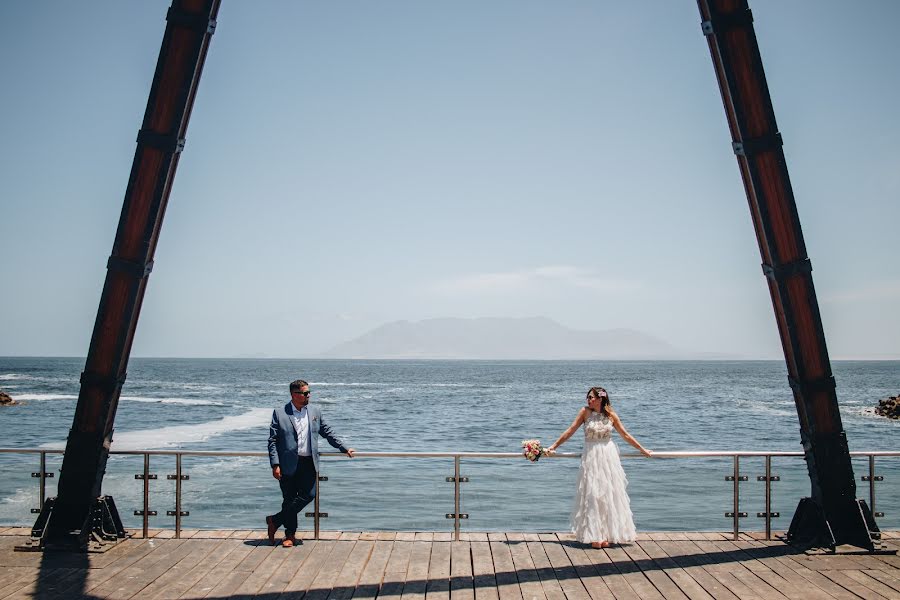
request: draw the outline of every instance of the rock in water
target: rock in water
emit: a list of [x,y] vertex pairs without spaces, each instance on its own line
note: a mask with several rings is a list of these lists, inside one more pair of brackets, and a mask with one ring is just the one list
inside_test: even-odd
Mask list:
[[19,403],[4,392],[0,390],[0,406],[7,406],[16,405]]
[[879,405],[875,409],[875,413],[879,415],[894,419],[900,419],[900,395],[894,396],[879,401]]

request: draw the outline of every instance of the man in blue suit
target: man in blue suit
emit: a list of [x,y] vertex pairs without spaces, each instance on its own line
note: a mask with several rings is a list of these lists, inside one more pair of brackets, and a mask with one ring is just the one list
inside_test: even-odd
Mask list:
[[352,458],[355,452],[353,448],[347,448],[324,421],[320,407],[309,405],[310,390],[307,381],[297,380],[290,384],[291,401],[283,407],[276,408],[273,413],[268,442],[268,450],[273,477],[278,480],[283,498],[282,509],[278,514],[266,516],[268,539],[274,545],[276,532],[283,524],[285,528],[284,548],[296,545],[297,515],[315,497],[319,466],[318,435],[324,437],[330,445]]

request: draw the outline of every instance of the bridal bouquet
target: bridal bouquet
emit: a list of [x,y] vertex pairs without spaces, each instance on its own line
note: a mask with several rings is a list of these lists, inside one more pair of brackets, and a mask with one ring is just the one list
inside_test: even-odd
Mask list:
[[538,439],[533,439],[531,440],[522,440],[523,455],[530,461],[535,462],[547,452]]

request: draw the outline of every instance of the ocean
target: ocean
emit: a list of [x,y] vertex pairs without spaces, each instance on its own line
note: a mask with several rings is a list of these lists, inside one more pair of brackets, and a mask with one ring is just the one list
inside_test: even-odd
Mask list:
[[[438,361],[214,359],[166,359],[132,358],[116,418],[113,450],[167,449],[265,452],[271,408],[288,402],[288,382],[305,378],[326,419],[347,444],[360,451],[433,452],[519,452],[522,439],[538,438],[548,446],[573,421],[590,385],[605,386],[625,426],[644,446],[657,451],[742,450],[799,451],[799,423],[782,361]],[[363,458],[325,458],[320,495],[323,530],[451,530],[454,522],[444,516],[454,511],[453,460],[444,458]],[[576,459],[545,459],[533,464],[523,459],[462,459],[461,511],[470,517],[461,523],[462,530],[566,531],[578,464]],[[623,458],[636,525],[639,530],[731,530],[732,521],[724,515],[732,509],[731,458],[649,459]],[[0,408],[0,448],[63,448],[74,412],[84,358],[0,358],[0,387],[23,405]],[[265,457],[184,457],[184,528],[264,528],[263,515],[277,511],[281,497]],[[900,361],[841,361],[833,363],[844,426],[852,451],[900,450],[900,424],[873,414],[877,400],[900,393]],[[0,454],[0,525],[31,525],[38,502],[38,455]],[[103,492],[113,496],[127,527],[140,527],[141,518],[132,513],[142,508],[141,457],[111,456]],[[775,458],[773,492],[774,529],[786,529],[799,499],[809,493],[809,480],[802,458]],[[151,495],[150,528],[174,528],[174,483],[164,476],[174,473],[174,456],[151,460]],[[900,529],[900,457],[879,459],[876,504],[882,528]],[[741,520],[743,530],[763,530],[764,522],[755,514],[764,509],[763,459],[742,459],[741,508],[751,516]],[[868,498],[866,459],[854,459],[859,498]],[[580,453],[583,442],[579,431],[560,451]],[[47,471],[58,471],[62,457],[50,455]],[[54,496],[58,476],[48,480],[48,496]],[[635,454],[632,448],[616,437],[623,454]],[[312,529],[312,520],[304,517],[300,528]]]

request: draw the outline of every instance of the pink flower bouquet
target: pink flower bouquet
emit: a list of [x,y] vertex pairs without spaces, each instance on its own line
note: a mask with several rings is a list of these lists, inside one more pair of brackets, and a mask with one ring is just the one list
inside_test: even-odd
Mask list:
[[540,457],[546,453],[545,449],[537,439],[530,440],[522,440],[523,455],[530,461],[535,463]]

